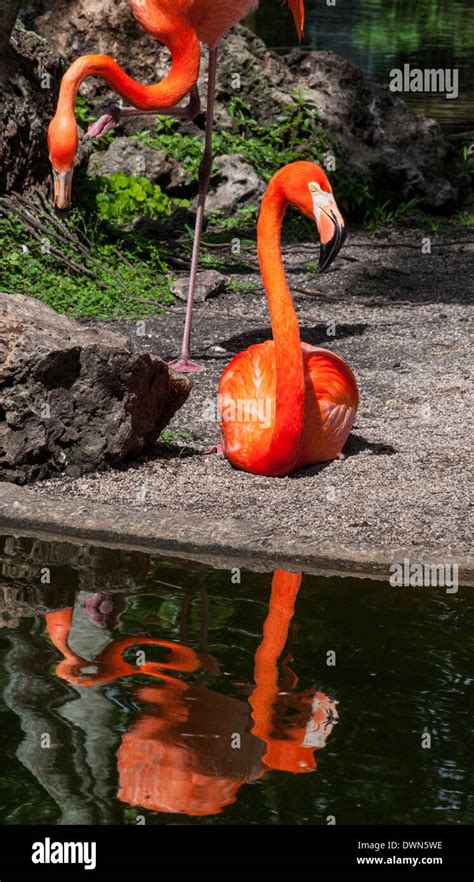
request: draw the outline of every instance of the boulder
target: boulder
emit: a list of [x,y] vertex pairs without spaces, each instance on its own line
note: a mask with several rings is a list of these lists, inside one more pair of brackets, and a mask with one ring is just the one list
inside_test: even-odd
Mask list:
[[57,313],[37,300],[23,295],[0,294],[0,479],[22,484],[61,472],[75,476],[121,462],[127,457],[139,454],[151,447],[174,414],[186,401],[192,385],[189,379],[173,374],[163,360],[148,353],[132,353],[128,339],[105,328],[83,325]]
[[288,57],[288,65],[291,72],[305,88],[307,96],[317,107],[320,120],[330,133],[337,135],[349,174],[367,179],[377,200],[391,200],[396,203],[420,196],[425,206],[434,210],[450,210],[468,199],[471,188],[469,175],[456,150],[447,140],[437,122],[413,111],[386,86],[371,82],[355,64],[330,52],[305,52],[295,49]]
[[[227,278],[216,270],[206,270],[197,273],[197,277],[195,295],[195,302],[203,302],[209,298],[217,296],[224,291],[227,285]],[[171,292],[180,300],[186,301],[188,294],[189,276],[185,275],[177,279],[171,286]]]
[[21,192],[43,186],[50,180],[51,174],[46,136],[47,126],[54,113],[61,68],[58,58],[50,49],[46,41],[36,34],[28,31],[19,22],[14,29],[9,43],[0,53],[0,154],[1,158],[0,195],[14,190]]
[[252,166],[246,161],[244,157],[237,154],[219,156],[214,163],[218,170],[213,179],[213,187],[209,193],[206,205],[207,212],[218,210],[234,213],[239,208],[250,203],[259,203],[265,190],[265,184],[259,177]]
[[120,173],[131,177],[136,176],[146,177],[170,195],[186,196],[188,189],[186,185],[188,176],[185,170],[172,157],[166,156],[165,152],[142,144],[138,141],[128,137],[119,137],[114,139],[110,145],[105,151],[93,153],[88,163],[88,172],[91,177],[102,175],[108,176]]

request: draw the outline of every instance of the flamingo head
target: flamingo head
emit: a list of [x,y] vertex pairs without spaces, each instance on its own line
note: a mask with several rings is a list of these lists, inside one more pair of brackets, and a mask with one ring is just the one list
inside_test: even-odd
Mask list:
[[74,117],[72,122],[66,117],[60,117],[56,115],[51,121],[48,132],[49,155],[53,171],[54,193],[54,206],[60,209],[70,208],[71,200],[73,172],[78,148],[78,138],[77,127]]
[[319,271],[323,272],[328,268],[338,253],[346,237],[345,224],[336,203],[329,180],[321,167],[315,163],[307,162],[296,162],[287,166],[275,175],[275,179],[280,179],[280,186],[288,202],[294,205],[306,216],[317,223],[321,243],[320,250]]

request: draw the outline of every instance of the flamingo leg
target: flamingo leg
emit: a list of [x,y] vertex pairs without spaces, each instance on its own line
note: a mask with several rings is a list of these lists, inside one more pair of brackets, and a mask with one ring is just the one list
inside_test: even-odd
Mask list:
[[205,148],[199,171],[199,190],[190,274],[185,322],[180,357],[170,363],[171,367],[180,372],[200,372],[204,370],[203,366],[192,361],[190,357],[190,346],[193,308],[196,286],[196,282],[203,225],[205,204],[211,175],[213,157],[212,152],[212,145],[213,123],[216,87],[217,57],[218,49],[209,49],[209,58],[208,89],[206,119]]
[[138,116],[159,115],[167,115],[178,119],[187,120],[193,119],[200,113],[201,105],[199,92],[197,86],[194,86],[190,93],[190,99],[187,105],[183,107],[176,107],[165,109],[157,109],[144,111],[131,106],[121,106],[117,104],[108,105],[101,116],[90,125],[83,140],[102,137],[114,128],[121,122],[132,117]]

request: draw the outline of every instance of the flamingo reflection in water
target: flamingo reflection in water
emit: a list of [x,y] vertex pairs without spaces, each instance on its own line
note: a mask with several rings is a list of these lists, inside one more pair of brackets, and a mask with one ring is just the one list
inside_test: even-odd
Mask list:
[[[124,803],[153,811],[200,816],[216,814],[235,801],[241,785],[263,778],[268,771],[277,770],[295,773],[309,772],[316,769],[315,751],[324,747],[328,736],[337,721],[336,701],[313,688],[297,692],[298,679],[289,667],[289,657],[282,662],[283,677],[279,686],[278,661],[284,650],[302,575],[277,570],[273,576],[271,597],[262,640],[255,655],[255,685],[247,702],[212,690],[198,683],[187,683],[180,675],[194,673],[208,665],[212,657],[175,642],[140,636],[122,636],[107,646],[92,663],[74,652],[68,643],[72,622],[72,608],[46,614],[47,630],[53,643],[63,656],[56,669],[56,674],[74,686],[87,687],[109,683],[120,678],[142,674],[159,679],[161,683],[139,687],[133,695],[143,706],[123,737],[117,755],[119,778],[118,798]],[[167,661],[147,661],[138,667],[123,658],[125,650],[146,645],[165,648],[168,652]]]

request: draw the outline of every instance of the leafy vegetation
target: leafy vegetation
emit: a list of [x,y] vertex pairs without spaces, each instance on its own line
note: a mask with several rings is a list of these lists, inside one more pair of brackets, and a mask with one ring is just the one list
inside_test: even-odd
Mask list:
[[[193,232],[185,217],[179,219],[179,236],[160,240],[159,246],[143,236],[125,231],[124,226],[141,216],[170,223],[176,210],[190,208],[189,200],[171,198],[145,177],[129,177],[123,174],[90,178],[82,172],[77,207],[65,221],[38,207],[34,209],[23,201],[9,217],[0,204],[0,271],[3,289],[11,293],[24,292],[37,297],[59,311],[79,317],[132,318],[155,312],[171,300],[172,265],[184,269],[189,258]],[[424,213],[418,198],[396,205],[388,201],[377,205],[367,178],[347,174],[337,139],[328,137],[319,120],[317,110],[295,93],[292,103],[270,124],[263,124],[254,119],[250,105],[235,95],[227,109],[233,122],[233,129],[215,133],[213,145],[215,156],[231,153],[240,153],[266,182],[282,165],[311,156],[322,164],[329,153],[336,161],[336,169],[331,174],[337,200],[346,216],[360,216],[367,231],[380,232],[389,224],[417,225],[438,233],[443,222]],[[254,247],[258,205],[250,205],[239,209],[230,216],[218,211],[209,214],[200,265],[225,269],[227,260],[219,250],[220,245],[237,233],[242,248]],[[174,158],[187,170],[190,181],[197,181],[203,146],[202,135],[191,136],[171,117],[157,116],[157,132],[146,131],[131,137]],[[315,237],[314,224],[290,209],[285,226],[286,234],[301,240]],[[95,117],[83,98],[78,97],[76,107],[77,120],[85,128]],[[466,211],[455,215],[459,224],[467,228],[474,226],[474,215]],[[102,140],[94,143],[94,149],[103,149],[118,133],[114,130]],[[233,281],[234,291],[250,290],[246,283]],[[239,257],[235,256],[232,264],[239,264]]]
[[460,211],[455,214],[455,218],[463,227],[470,228],[474,227],[474,213],[467,211]]
[[160,440],[165,443],[172,444],[178,444],[188,443],[192,441],[192,439],[190,435],[183,433],[176,432],[168,429],[162,431],[160,436]]
[[[289,163],[312,156],[315,160],[323,164],[326,154],[337,156],[334,180],[341,183],[342,202],[343,208],[351,200],[357,205],[365,191],[345,178],[343,157],[338,156],[339,150],[337,138],[329,135],[319,122],[317,109],[296,93],[291,104],[270,124],[263,124],[254,119],[250,105],[237,96],[232,97],[228,107],[228,112],[234,123],[234,130],[217,132],[213,138],[213,155],[240,154],[253,166],[260,177],[268,182],[276,170]],[[203,149],[202,138],[189,135],[181,130],[177,121],[165,116],[157,116],[157,132],[145,131],[133,136],[142,143],[163,151],[182,165],[189,174],[191,180],[197,180]]]
[[375,231],[380,227],[395,223],[413,217],[413,213],[419,205],[421,200],[417,197],[395,206],[390,200],[378,205],[374,204],[367,211],[364,218],[364,226],[369,231]]
[[253,281],[236,279],[232,279],[229,283],[229,286],[232,291],[239,294],[243,294],[255,291],[255,284]]
[[110,241],[98,227],[94,232],[94,240],[90,242],[78,236],[78,228],[84,220],[77,210],[68,223],[72,238],[58,244],[53,235],[45,234],[39,239],[27,228],[16,220],[0,219],[0,275],[2,279],[2,289],[8,293],[24,293],[36,297],[60,312],[81,318],[89,317],[106,318],[132,318],[155,312],[173,299],[169,288],[173,278],[155,245],[137,240],[132,236]]
[[144,215],[152,219],[170,218],[177,207],[189,207],[189,201],[181,199],[172,199],[162,192],[161,188],[144,177],[128,177],[121,173],[93,179],[98,187],[95,198],[99,220],[111,221],[115,223],[128,223],[138,216]]

